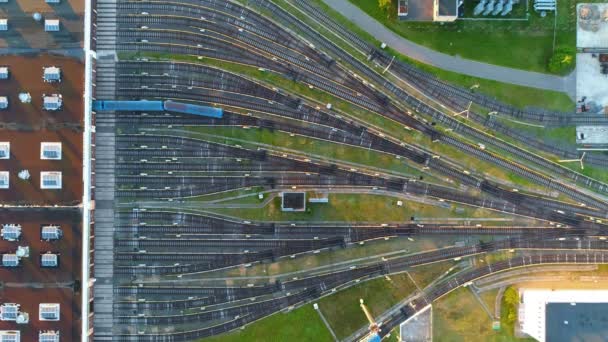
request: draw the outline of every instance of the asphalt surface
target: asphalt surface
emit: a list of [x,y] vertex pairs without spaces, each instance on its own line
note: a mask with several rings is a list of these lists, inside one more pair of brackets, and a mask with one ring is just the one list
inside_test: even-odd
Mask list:
[[328,5],[369,33],[392,48],[415,60],[438,67],[442,69],[476,77],[541,89],[565,92],[571,97],[575,97],[575,78],[574,73],[565,77],[557,76],[488,64],[442,53],[423,46],[406,39],[390,30],[347,0],[322,0]]

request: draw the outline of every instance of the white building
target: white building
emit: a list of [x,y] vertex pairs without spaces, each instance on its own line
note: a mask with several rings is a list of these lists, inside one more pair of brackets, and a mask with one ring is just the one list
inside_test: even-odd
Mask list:
[[522,331],[540,342],[546,342],[546,305],[550,303],[608,303],[608,290],[561,290],[539,289],[520,289],[521,303],[518,312],[518,322]]
[[16,224],[4,224],[1,229],[0,232],[3,239],[9,241],[16,241],[20,238],[21,234],[21,226]]
[[46,95],[47,94],[43,95],[43,107],[45,110],[52,111],[58,110],[61,108],[62,104],[62,97],[60,94],[56,94]]
[[62,189],[62,173],[55,171],[42,171],[40,174],[40,185],[41,189]]
[[2,265],[5,267],[15,267],[19,266],[19,259],[17,255],[15,254],[9,253],[11,254],[3,254],[2,257]]
[[60,82],[61,80],[61,70],[56,67],[52,66],[50,67],[44,67],[43,70],[43,80],[46,82]]
[[60,30],[60,21],[56,19],[45,19],[44,26],[45,31],[48,32],[56,32]]
[[60,341],[59,337],[60,337],[59,331],[40,331],[39,334],[39,342],[58,342]]
[[41,239],[47,241],[57,240],[61,238],[62,236],[62,231],[60,227],[58,226],[50,225],[46,225],[48,226],[43,226],[41,230]]
[[61,160],[62,156],[62,144],[59,142],[41,142],[40,159],[45,160]]
[[8,330],[0,330],[0,342],[20,342],[20,331]]
[[0,142],[0,159],[10,159],[10,142]]
[[42,321],[59,321],[60,319],[60,304],[56,303],[40,303],[39,306],[39,320]]
[[59,263],[59,259],[57,254],[50,253],[46,253],[41,255],[41,267],[48,268],[58,267]]
[[10,175],[11,174],[7,171],[0,171],[0,189],[9,189],[9,185],[10,179],[9,181]]

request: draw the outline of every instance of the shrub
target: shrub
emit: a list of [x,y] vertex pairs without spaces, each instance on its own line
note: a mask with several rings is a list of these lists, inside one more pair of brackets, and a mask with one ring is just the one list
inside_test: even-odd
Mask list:
[[553,73],[563,73],[567,71],[571,70],[575,63],[575,50],[570,47],[558,47],[554,52],[554,53],[549,60],[548,66],[548,70]]

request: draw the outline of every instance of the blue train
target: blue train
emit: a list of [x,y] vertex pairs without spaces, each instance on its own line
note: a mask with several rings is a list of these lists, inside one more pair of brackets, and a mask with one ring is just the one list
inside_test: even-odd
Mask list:
[[96,101],[93,101],[93,111],[134,111],[138,112],[159,111],[167,111],[216,118],[223,118],[223,109],[213,107],[177,102],[169,100],[163,101],[147,101],[143,100],[139,101],[113,101],[100,100]]

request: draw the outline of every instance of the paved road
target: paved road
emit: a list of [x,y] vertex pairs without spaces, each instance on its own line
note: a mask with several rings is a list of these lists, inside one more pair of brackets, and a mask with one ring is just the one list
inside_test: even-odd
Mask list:
[[575,73],[564,77],[504,67],[462,58],[441,53],[410,41],[395,33],[351,3],[347,0],[322,0],[328,5],[381,41],[385,42],[390,47],[411,58],[446,70],[477,77],[524,86],[567,93],[571,98],[575,98]]

